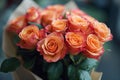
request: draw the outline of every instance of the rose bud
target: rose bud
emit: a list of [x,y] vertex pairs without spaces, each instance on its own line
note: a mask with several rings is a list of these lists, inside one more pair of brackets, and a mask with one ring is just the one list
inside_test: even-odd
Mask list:
[[56,19],[58,20],[53,20],[51,24],[52,31],[61,32],[65,31],[67,28],[67,20],[63,19]]
[[[39,35],[40,37],[39,32],[39,28],[38,27],[34,25],[29,25],[31,26],[28,26],[24,28],[23,29],[19,34],[20,39],[26,43],[27,44],[31,45],[32,47],[30,49],[32,48],[36,48],[35,47],[39,39]],[[24,47],[27,49],[29,49],[29,47],[28,45],[28,47]],[[21,46],[22,46],[22,45],[21,44]]]
[[94,34],[90,34],[90,36],[89,34],[86,41],[86,45],[85,49],[87,49],[82,53],[85,55],[90,58],[93,58],[98,59],[103,53],[104,52],[102,42],[98,40],[100,39]]
[[63,59],[64,55],[65,57],[66,51],[66,47],[64,42],[64,38],[62,34],[60,33],[54,32],[50,34],[45,38],[37,43],[37,51],[39,51],[42,56],[43,54],[43,58],[48,62],[56,62],[61,59]]
[[75,55],[79,54],[79,52],[83,51],[85,44],[85,36],[80,32],[67,32],[65,36],[66,42],[67,42],[70,53],[71,54]]
[[27,25],[26,21],[25,16],[20,16],[10,22],[9,27],[8,26],[7,30],[16,34],[20,34],[18,33]]
[[107,26],[106,24],[102,23],[96,21],[94,25],[94,30],[96,35],[99,37],[100,41],[105,42],[111,40],[112,40],[112,35],[110,30]]
[[26,14],[26,18],[28,22],[33,22],[40,23],[40,18],[41,18],[40,14],[40,10],[38,8],[32,7],[28,9]]
[[55,11],[59,14],[62,14],[63,10],[64,12],[65,7],[62,5],[51,5],[53,6],[49,6],[45,9]]
[[83,32],[87,30],[89,23],[87,22],[88,21],[83,18],[83,17],[73,14],[72,15],[68,15],[67,17],[69,22],[69,26],[68,27],[70,31],[82,31]]
[[48,10],[44,10],[41,14],[41,18],[42,16],[41,21],[41,22],[44,27],[51,24],[52,20],[56,20],[54,19],[58,18],[58,16],[56,12],[54,11]]

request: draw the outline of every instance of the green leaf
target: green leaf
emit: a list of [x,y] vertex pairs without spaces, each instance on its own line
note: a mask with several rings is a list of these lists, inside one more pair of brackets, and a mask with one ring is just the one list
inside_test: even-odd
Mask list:
[[17,35],[15,35],[14,38],[14,42],[15,44],[19,42],[20,40],[19,36]]
[[1,65],[0,70],[1,72],[5,72],[5,73],[14,71],[20,66],[20,62],[17,58],[13,57],[11,58],[5,59]]
[[[82,70],[78,70],[78,74],[79,78],[78,80],[92,80],[90,75],[88,71]],[[74,78],[73,80],[75,80]]]
[[68,70],[68,76],[69,80],[78,80],[77,72],[77,68],[73,65],[69,65]]
[[80,68],[86,70],[90,71],[91,70],[96,66],[98,61],[95,59],[90,58],[86,58],[80,65]]
[[28,22],[28,24],[32,25],[36,25],[37,26],[41,29],[43,28],[43,26],[37,23],[33,22]]
[[82,54],[77,54],[79,55],[70,55],[70,59],[72,60],[75,65],[76,65],[82,62],[85,58]]
[[28,69],[31,69],[33,66],[35,62],[36,58],[37,57],[33,57],[33,58],[28,60],[24,60],[24,62],[23,66]]
[[47,74],[48,76],[48,80],[59,80],[61,75],[62,75],[63,70],[63,66],[61,62],[57,62],[55,63],[50,63]]

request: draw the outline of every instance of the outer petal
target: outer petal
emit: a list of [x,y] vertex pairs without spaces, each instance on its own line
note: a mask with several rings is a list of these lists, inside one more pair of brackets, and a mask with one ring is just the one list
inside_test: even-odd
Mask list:
[[83,51],[83,53],[86,57],[90,58],[99,59],[100,57],[104,52],[104,48],[103,48],[97,52],[91,52],[87,50]]
[[7,29],[8,31],[13,32],[17,34],[19,34],[19,33],[27,24],[25,16],[23,15],[24,16],[20,16],[10,22],[9,27]]

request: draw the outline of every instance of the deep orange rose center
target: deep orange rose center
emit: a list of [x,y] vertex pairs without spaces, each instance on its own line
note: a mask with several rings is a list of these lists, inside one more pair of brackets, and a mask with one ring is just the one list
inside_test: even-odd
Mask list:
[[79,35],[81,34],[69,33],[68,38],[68,43],[70,43],[70,45],[74,46],[78,47],[76,46],[81,46],[81,45],[83,42],[83,36]]
[[90,51],[95,52],[93,51],[97,51],[101,48],[101,44],[97,36],[96,36],[92,34],[90,34],[87,39],[87,46],[88,46]]
[[60,30],[64,30],[66,26],[66,22],[64,21],[56,20],[58,21],[54,21],[52,25],[53,25],[53,28]]
[[51,52],[55,52],[57,50],[58,46],[55,40],[51,39],[52,40],[49,40],[46,47],[47,51]]

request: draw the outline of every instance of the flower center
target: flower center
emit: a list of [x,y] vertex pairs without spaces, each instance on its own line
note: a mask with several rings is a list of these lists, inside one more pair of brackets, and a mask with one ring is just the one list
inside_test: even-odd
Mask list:
[[55,52],[57,49],[57,45],[56,41],[52,39],[53,40],[49,40],[47,44],[46,49],[50,52]]

